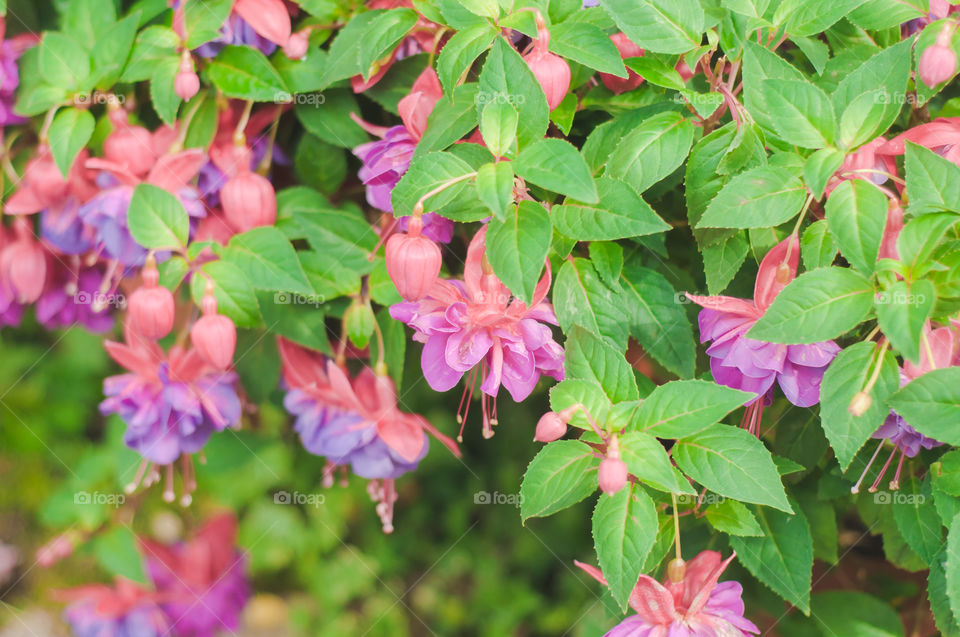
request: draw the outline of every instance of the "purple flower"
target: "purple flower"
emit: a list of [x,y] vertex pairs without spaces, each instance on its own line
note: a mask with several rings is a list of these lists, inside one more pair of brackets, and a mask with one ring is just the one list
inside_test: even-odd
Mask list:
[[[892,410],[881,426],[871,437],[875,439],[887,439],[907,457],[913,458],[918,454],[921,448],[930,449],[942,445],[943,443],[918,432],[899,415]],[[911,380],[910,376],[901,368],[900,373],[900,384],[901,388]]]
[[72,601],[64,611],[64,618],[71,626],[73,633],[76,637],[160,637],[170,635],[171,627],[165,615],[157,604],[153,594],[126,580],[118,579],[115,588],[99,585],[86,586],[62,592],[60,596]]
[[41,230],[42,238],[64,254],[73,255],[82,254],[88,251],[93,247],[95,239],[95,230],[84,223],[79,214],[81,204],[75,197],[68,197],[58,206],[45,209],[41,212]]
[[711,372],[718,384],[765,396],[777,382],[790,402],[801,407],[809,407],[819,402],[820,386],[826,368],[839,351],[839,347],[831,341],[805,345],[785,345],[758,341],[744,336],[758,318],[741,313],[703,308],[698,317],[701,342],[713,341],[706,352],[710,357]]
[[220,29],[220,36],[216,39],[200,46],[193,52],[202,57],[211,58],[216,56],[227,45],[245,45],[260,50],[264,55],[271,56],[278,46],[269,40],[257,34],[252,27],[237,14],[231,14]]
[[12,39],[3,41],[0,45],[0,126],[5,126],[26,123],[27,119],[15,113],[14,108],[16,101],[16,91],[19,85],[19,74],[17,62],[24,51],[35,43],[35,39],[31,36],[20,36]]
[[108,354],[132,372],[109,377],[104,380],[104,392],[107,397],[99,406],[104,415],[116,413],[127,423],[124,442],[149,461],[161,465],[171,464],[182,455],[200,451],[211,435],[239,422],[242,407],[233,385],[236,378],[234,373],[217,371],[203,364],[194,350],[185,352],[176,346],[171,351],[169,361],[163,359],[162,351],[153,344],[139,344],[135,347],[107,341]]
[[37,320],[48,329],[67,327],[79,322],[89,331],[99,333],[109,331],[113,325],[113,318],[109,311],[109,305],[98,301],[109,299],[102,298],[101,285],[103,281],[103,271],[97,267],[86,268],[77,273],[67,267],[59,267],[53,274],[53,283],[48,286],[35,305]]
[[369,205],[386,212],[392,212],[391,192],[403,175],[408,169],[416,147],[416,141],[402,124],[386,129],[382,139],[357,146],[352,152],[364,163],[357,175],[366,186],[366,197]]

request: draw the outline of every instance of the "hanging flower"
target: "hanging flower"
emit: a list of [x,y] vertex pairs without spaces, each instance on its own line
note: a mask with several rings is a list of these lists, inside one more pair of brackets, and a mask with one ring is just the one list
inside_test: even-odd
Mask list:
[[58,592],[57,598],[70,602],[64,612],[64,618],[77,637],[162,637],[170,634],[171,626],[158,604],[157,595],[128,580],[118,577],[113,587],[102,585],[90,585]]
[[76,268],[68,268],[55,261],[56,267],[51,277],[51,281],[36,303],[36,313],[38,321],[48,329],[68,327],[78,323],[91,332],[102,333],[110,330],[115,322],[108,308],[110,302],[104,303],[100,301],[114,301],[112,305],[120,305],[117,297],[102,299],[100,290],[104,279],[103,268],[98,266],[82,267],[78,262]]
[[[524,400],[532,391],[542,374],[563,380],[564,350],[554,340],[548,324],[557,324],[557,319],[546,297],[551,281],[549,263],[545,274],[536,287],[530,307],[513,297],[507,287],[495,276],[485,259],[485,226],[475,236],[469,245],[463,281],[438,279],[431,291],[419,301],[398,303],[390,308],[390,315],[415,329],[414,340],[424,343],[421,362],[424,376],[435,391],[447,391],[453,387],[469,372],[463,405],[469,406],[469,398],[478,375],[481,379],[482,407],[485,437],[493,436],[491,425],[496,424],[496,400],[488,408],[488,397],[495,400],[502,384],[517,402]],[[465,414],[457,417],[461,423],[465,421]]]

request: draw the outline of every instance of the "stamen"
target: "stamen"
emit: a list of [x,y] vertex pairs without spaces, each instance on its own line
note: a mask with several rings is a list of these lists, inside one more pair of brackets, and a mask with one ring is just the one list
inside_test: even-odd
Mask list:
[[127,495],[134,493],[142,481],[150,464],[149,460],[143,459],[140,464],[133,480],[125,486],[124,490]]
[[851,494],[858,494],[861,485],[866,475],[879,453],[884,441],[885,440],[881,439],[874,452],[856,483],[851,489]]
[[898,490],[900,485],[899,483],[901,472],[905,459],[905,451],[901,449],[901,454],[893,480],[890,482],[889,487],[892,490]]
[[164,501],[171,503],[175,500],[174,483],[174,473],[172,463],[165,466],[165,488],[162,496]]
[[895,445],[893,450],[885,463],[881,469],[879,474],[874,482],[868,490],[871,494],[875,492],[879,489],[877,487],[889,466],[898,449]]
[[458,442],[464,441],[462,436],[466,421],[468,416],[477,374],[477,367],[475,366],[468,374],[467,383],[461,401],[463,408],[463,413],[462,418],[458,407],[457,421],[461,426],[457,438]]

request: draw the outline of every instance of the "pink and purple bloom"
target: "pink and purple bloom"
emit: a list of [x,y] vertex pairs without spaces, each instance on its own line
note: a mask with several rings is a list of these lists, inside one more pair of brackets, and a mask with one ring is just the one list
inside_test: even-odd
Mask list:
[[[744,637],[761,632],[754,624],[744,617],[745,608],[742,598],[742,585],[735,581],[718,582],[720,576],[736,554],[722,561],[720,553],[708,550],[702,552],[685,564],[683,576],[678,582],[666,577],[662,584],[649,576],[641,574],[628,602],[631,608],[636,612],[606,633],[604,637]],[[576,561],[578,566],[602,584],[608,585],[602,573],[594,567]]]
[[841,349],[832,341],[801,345],[774,344],[749,338],[745,335],[771,304],[779,291],[795,278],[799,256],[799,241],[796,235],[791,235],[770,250],[761,263],[757,277],[753,301],[723,296],[706,297],[687,294],[688,298],[702,307],[698,319],[701,343],[713,341],[706,351],[714,379],[719,384],[759,395],[749,404],[743,423],[751,431],[758,432],[763,405],[772,401],[773,384],[778,384],[789,402],[801,407],[808,407],[819,403],[821,382],[827,367]]
[[485,226],[474,237],[468,249],[463,281],[438,279],[429,293],[422,299],[395,304],[390,309],[390,315],[415,329],[414,339],[424,344],[421,361],[425,379],[435,391],[446,391],[452,388],[468,373],[465,400],[461,402],[467,409],[477,377],[481,378],[482,408],[485,437],[493,436],[491,425],[496,424],[496,397],[502,384],[517,403],[528,397],[543,374],[563,380],[564,351],[555,340],[548,324],[557,325],[557,319],[546,297],[551,281],[549,263],[545,274],[536,287],[530,307],[512,296],[509,290],[485,264]]
[[36,315],[39,322],[48,329],[67,327],[79,323],[91,332],[100,333],[108,331],[112,328],[114,321],[109,309],[110,304],[100,302],[107,300],[101,291],[104,277],[103,268],[96,266],[83,268],[77,263],[78,270],[58,265],[51,276],[52,280],[36,303]]
[[172,633],[181,637],[214,637],[224,632],[232,633],[239,629],[241,614],[250,596],[245,555],[236,547],[237,524],[233,514],[223,514],[209,519],[197,532],[191,540],[170,546],[146,539],[139,539],[147,572],[156,589],[161,608],[169,621]]
[[5,34],[5,21],[0,27],[0,80],[0,127],[26,123],[27,119],[14,112],[14,106],[16,102],[16,92],[20,80],[17,62],[22,54],[37,43],[38,37],[32,34],[20,35],[10,39],[3,39]]
[[162,637],[170,635],[171,626],[158,604],[157,595],[128,580],[118,577],[115,586],[91,585],[59,592],[57,597],[70,602],[64,612],[64,619],[71,627],[75,637]]

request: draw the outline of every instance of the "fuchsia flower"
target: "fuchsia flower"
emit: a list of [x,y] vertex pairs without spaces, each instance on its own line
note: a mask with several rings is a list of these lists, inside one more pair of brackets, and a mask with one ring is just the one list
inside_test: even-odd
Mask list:
[[[414,339],[423,343],[422,370],[429,385],[436,391],[448,391],[469,371],[463,404],[468,408],[477,375],[482,379],[482,408],[485,437],[493,436],[491,425],[496,423],[496,397],[502,384],[516,401],[521,401],[531,394],[542,373],[562,381],[564,356],[562,347],[554,341],[550,328],[545,323],[557,325],[557,319],[546,297],[551,281],[549,263],[545,274],[536,287],[530,307],[513,297],[507,287],[495,276],[485,258],[485,226],[474,237],[468,249],[463,281],[438,279],[428,294],[419,301],[395,304],[390,309],[391,316],[411,326],[415,331]],[[488,406],[488,397],[492,398],[492,405]]]
[[797,235],[792,234],[769,251],[759,267],[753,301],[723,296],[706,297],[687,294],[688,298],[702,307],[698,320],[702,342],[714,341],[707,350],[713,375],[716,383],[757,394],[758,398],[751,402],[745,417],[745,425],[752,431],[758,431],[763,402],[772,400],[772,388],[776,382],[790,402],[801,407],[809,407],[819,402],[820,386],[826,368],[841,349],[832,341],[803,345],[787,345],[763,342],[749,338],[745,335],[771,304],[776,296],[796,275],[799,257],[799,241]]
[[423,223],[421,215],[410,218],[410,230],[408,234],[393,234],[386,243],[385,254],[387,272],[402,297],[409,301],[416,301],[424,297],[434,285],[440,272],[442,264],[442,257],[439,247],[428,238],[422,235]]
[[25,123],[27,119],[14,112],[14,106],[16,102],[16,91],[19,85],[19,73],[17,62],[23,53],[38,42],[38,36],[31,34],[23,34],[10,39],[4,39],[5,33],[5,18],[0,17],[0,42],[0,85],[0,127]]
[[247,562],[245,556],[236,546],[237,523],[232,514],[223,514],[210,519],[201,527],[190,541],[169,546],[144,538],[139,540],[148,574],[155,587],[162,610],[168,618],[173,634],[183,637],[214,637],[224,631],[233,632],[238,629],[242,611],[250,595],[250,589],[247,579]]
[[392,530],[393,503],[395,499],[394,479],[414,469],[426,454],[428,447],[427,431],[459,457],[460,453],[456,443],[440,433],[424,417],[399,411],[393,380],[366,367],[352,381],[343,370],[332,361],[283,339],[277,339],[283,365],[284,380],[289,389],[284,401],[286,409],[296,416],[295,428],[308,452],[327,457],[332,466],[350,465],[354,473],[365,478],[384,481],[382,492],[377,486],[375,497],[381,502],[377,509],[387,533]]
[[90,585],[59,592],[58,598],[70,602],[64,612],[64,617],[77,637],[162,637],[170,634],[171,625],[158,605],[157,595],[128,580],[118,577],[113,587],[102,585]]
[[[207,364],[195,349],[185,350],[179,346],[172,347],[168,355],[155,343],[136,336],[128,326],[126,330],[126,344],[106,341],[104,345],[109,355],[129,372],[105,378],[103,391],[107,397],[100,405],[101,414],[118,414],[128,426],[123,441],[144,458],[136,477],[127,489],[132,493],[146,476],[146,484],[151,484],[159,479],[153,470],[147,474],[152,464],[168,466],[164,498],[170,502],[174,499],[172,463],[182,456],[200,451],[212,434],[239,423],[241,414],[241,404],[233,385],[237,375],[218,370]],[[184,459],[184,504],[189,504],[191,492],[195,486],[189,459]]]
[[563,100],[570,88],[571,74],[570,67],[564,59],[548,51],[550,35],[542,15],[536,11],[537,37],[534,41],[532,50],[523,57],[543,89],[550,111],[554,110]]
[[49,284],[37,302],[35,308],[37,319],[47,329],[66,327],[79,323],[91,332],[100,333],[109,331],[115,322],[106,304],[98,303],[101,294],[100,289],[104,279],[104,269],[98,266],[82,267],[77,260],[75,267],[66,267],[55,261]]
[[916,126],[905,132],[898,135],[878,148],[878,153],[888,155],[901,155],[905,153],[905,143],[909,141],[925,147],[953,162],[960,164],[960,117],[940,117],[931,122]]
[[[684,565],[682,578],[676,582],[667,577],[662,584],[647,575],[641,575],[629,599],[629,605],[636,612],[606,633],[605,637],[741,637],[761,632],[755,625],[744,617],[745,606],[742,600],[742,587],[736,580],[718,583],[719,577],[736,555],[736,552],[724,561],[716,551],[704,551]],[[603,585],[608,584],[599,569],[579,562],[574,563]]]
[[[623,78],[607,73],[600,73],[599,76],[602,83],[612,92],[617,95],[635,89],[643,83],[644,78],[631,69],[627,69],[629,77]],[[644,56],[644,50],[633,42],[622,32],[618,32],[609,37],[619,52],[622,59]]]

